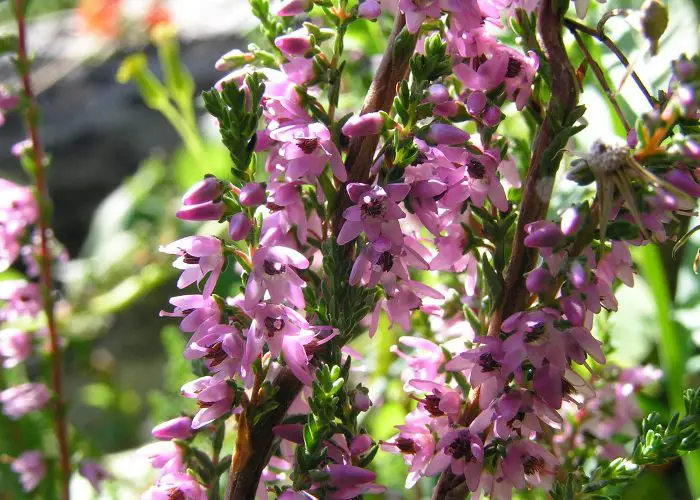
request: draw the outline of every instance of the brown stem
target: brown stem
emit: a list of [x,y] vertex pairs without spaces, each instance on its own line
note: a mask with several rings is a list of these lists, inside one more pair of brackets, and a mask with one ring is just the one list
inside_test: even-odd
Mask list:
[[[572,19],[566,18],[563,23],[569,28],[573,28],[595,38],[604,44],[618,59],[629,71],[630,68],[630,62],[623,52],[618,48],[614,41],[607,36],[604,32],[589,27]],[[652,108],[656,108],[656,102],[636,72],[633,69],[630,74],[640,90]]]
[[[528,296],[525,284],[525,275],[533,266],[536,260],[537,252],[524,246],[525,228],[529,223],[545,218],[553,188],[551,181],[558,168],[558,164],[542,165],[545,153],[555,134],[552,122],[555,107],[558,107],[560,115],[566,116],[573,111],[577,102],[577,80],[562,39],[563,13],[556,10],[556,2],[552,0],[542,0],[538,12],[538,27],[541,39],[551,70],[551,82],[552,94],[545,117],[540,127],[533,146],[533,152],[525,183],[520,214],[513,242],[513,249],[505,278],[504,291],[499,305],[491,317],[489,328],[489,335],[498,335],[504,318],[517,311],[525,308]],[[442,475],[433,493],[433,500],[451,498],[465,498],[467,493],[463,477],[455,477],[448,468]]]
[[[400,51],[394,51],[396,38],[401,32],[405,25],[405,19],[403,15],[397,15],[388,45],[365,99],[361,114],[380,111],[390,112],[396,92],[397,85],[405,78],[408,71],[410,58],[415,47],[416,37],[411,37],[410,46]],[[340,198],[336,208],[334,223],[334,235],[338,234],[344,221],[342,215],[345,209],[350,206],[350,200],[347,194],[346,187],[348,183],[369,183],[373,157],[380,139],[379,134],[365,137],[355,137],[350,142],[345,162],[348,178],[347,182],[341,187]]]
[[[289,407],[303,386],[286,367],[274,379],[273,386],[278,388],[276,402],[279,406],[254,425],[249,409],[244,411],[238,418],[238,434],[235,453],[231,465],[225,500],[248,500],[254,498],[262,472],[270,457],[275,437],[271,429],[282,421]],[[395,51],[395,41],[405,24],[405,18],[400,14],[396,19],[390,39],[382,60],[368,92],[362,111],[364,113],[390,109],[396,92],[396,86],[406,75],[415,40],[409,50]],[[348,182],[368,182],[372,158],[379,140],[379,136],[370,136],[351,140],[345,163],[348,174]],[[342,214],[349,201],[343,184],[341,197],[335,215],[334,228],[336,235],[342,225]]]
[[25,99],[25,117],[28,134],[32,144],[32,153],[34,157],[36,190],[40,209],[39,222],[40,248],[40,279],[44,313],[46,317],[50,345],[52,369],[52,380],[53,390],[56,398],[55,423],[60,458],[61,476],[61,491],[63,500],[69,500],[70,456],[66,427],[60,346],[54,312],[53,291],[52,256],[49,246],[50,232],[50,200],[47,187],[44,155],[37,128],[37,112],[30,72],[30,63],[27,53],[25,8],[23,0],[15,0],[15,4],[18,34],[17,58]]
[[600,66],[591,54],[577,30],[572,27],[567,25],[567,27],[574,37],[583,54],[585,59],[592,70],[607,98],[611,104],[624,127],[626,132],[630,131],[631,127],[622,110],[613,90],[610,87]]

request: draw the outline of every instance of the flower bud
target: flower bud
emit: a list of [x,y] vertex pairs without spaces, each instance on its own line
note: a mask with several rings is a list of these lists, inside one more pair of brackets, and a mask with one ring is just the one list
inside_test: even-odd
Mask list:
[[251,224],[249,219],[242,213],[237,213],[232,216],[229,223],[229,236],[233,241],[237,241],[242,240],[246,238],[251,228]]
[[450,99],[449,93],[447,89],[444,85],[440,84],[433,84],[427,90],[428,94],[427,101],[433,104],[440,104],[445,102]]
[[626,139],[627,146],[631,149],[637,148],[636,147],[638,143],[638,137],[637,132],[635,129],[631,129],[628,133]]
[[373,21],[377,19],[381,14],[381,7],[379,3],[375,0],[366,0],[360,4],[358,10],[358,16],[365,19]]
[[354,437],[350,444],[349,448],[352,455],[360,455],[368,451],[372,446],[373,442],[371,438],[368,434],[361,434],[355,437]]
[[566,236],[571,236],[579,231],[584,221],[584,216],[577,207],[570,207],[562,214],[560,226],[562,233]]
[[682,191],[695,198],[700,197],[700,186],[689,173],[675,167],[664,176],[665,180]]
[[484,92],[478,90],[473,92],[468,96],[467,101],[467,108],[470,114],[474,116],[480,115],[486,107],[487,103],[487,98]]
[[582,264],[578,261],[574,261],[571,266],[568,276],[571,283],[575,288],[580,289],[586,285],[587,281],[587,273],[585,269]]
[[179,439],[184,440],[189,439],[193,434],[191,426],[192,421],[190,417],[178,417],[164,422],[154,427],[152,431],[152,436],[158,439],[163,440]]
[[566,316],[567,320],[575,326],[579,326],[583,325],[585,318],[585,309],[583,304],[580,299],[568,296],[565,296],[560,299],[560,303],[562,310]]
[[176,212],[176,217],[182,220],[193,221],[197,221],[218,220],[225,214],[225,205],[222,203],[213,203],[212,201],[203,203],[191,205],[187,205]]
[[483,116],[483,120],[486,125],[490,127],[496,127],[500,123],[501,119],[501,111],[499,107],[494,105],[490,105],[486,110]]
[[239,201],[242,206],[256,207],[265,203],[266,199],[266,194],[264,185],[259,183],[248,183],[242,187],[239,196]]
[[276,15],[282,17],[295,16],[301,14],[310,8],[311,4],[311,0],[285,0],[275,11]]
[[212,176],[208,176],[196,183],[183,195],[182,202],[183,205],[194,205],[212,201],[221,195],[222,189],[220,181]]
[[533,248],[543,248],[554,247],[560,243],[563,238],[563,233],[557,226],[552,224],[536,229],[525,237],[524,244],[528,247]]
[[433,123],[430,127],[427,137],[434,143],[445,145],[454,145],[461,144],[467,141],[470,137],[468,133],[452,125],[440,123]]
[[349,137],[361,137],[379,134],[384,126],[384,119],[381,113],[377,112],[373,112],[357,116],[353,116],[346,122],[342,128],[342,133]]
[[551,274],[545,269],[540,267],[535,269],[526,275],[526,286],[529,292],[537,294],[541,294],[547,292],[551,288],[554,283],[554,280]]
[[275,46],[286,56],[304,56],[311,48],[311,40],[307,31],[303,29],[300,29],[288,35],[277,37],[275,40]]
[[363,412],[368,411],[372,404],[370,399],[368,395],[363,392],[359,390],[355,392],[354,397],[353,403],[356,408]]
[[650,42],[652,55],[657,55],[659,40],[667,28],[669,19],[667,6],[661,0],[648,0],[642,7],[642,17],[641,21],[643,33],[645,37]]
[[215,69],[218,71],[231,71],[240,67],[255,59],[252,54],[243,52],[238,49],[233,49],[222,56],[215,62]]

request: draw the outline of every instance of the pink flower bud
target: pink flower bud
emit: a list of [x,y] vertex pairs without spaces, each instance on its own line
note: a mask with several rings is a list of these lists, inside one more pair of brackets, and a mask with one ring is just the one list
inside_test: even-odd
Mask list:
[[527,247],[544,248],[549,247],[553,247],[559,244],[563,238],[563,234],[557,226],[552,224],[535,230],[526,236],[524,243]]
[[283,17],[294,16],[301,14],[307,10],[311,5],[311,0],[285,0],[275,11],[276,15]]
[[638,137],[637,133],[635,129],[631,129],[628,133],[626,139],[627,144],[629,148],[633,149],[637,147],[638,141]]
[[700,186],[689,173],[679,169],[674,168],[664,176],[665,180],[667,181],[677,188],[693,197],[700,197]]
[[259,183],[248,183],[242,187],[239,196],[239,201],[242,206],[256,207],[265,203],[266,199],[266,194],[264,185]]
[[540,294],[547,292],[551,288],[554,283],[554,280],[551,274],[545,269],[540,267],[535,269],[529,273],[526,278],[526,287],[531,293]]
[[349,447],[350,451],[352,455],[360,455],[364,453],[369,450],[372,446],[373,442],[371,438],[368,434],[360,434],[353,439]]
[[215,69],[218,71],[230,71],[254,60],[254,56],[250,53],[246,53],[238,49],[233,49],[222,56],[215,62]]
[[366,0],[361,3],[358,9],[358,13],[359,17],[369,20],[376,20],[381,14],[381,7],[379,3],[375,0]]
[[332,464],[327,467],[331,479],[336,487],[340,488],[352,486],[355,486],[359,483],[365,483],[374,481],[376,478],[376,474],[363,468],[349,465]]
[[562,233],[566,236],[570,236],[579,231],[584,221],[584,217],[576,207],[570,207],[562,214],[560,226]]
[[367,395],[360,391],[356,391],[355,394],[353,403],[356,408],[363,412],[368,410],[372,404],[370,399]]
[[486,107],[487,103],[487,97],[483,91],[474,91],[468,96],[467,101],[467,108],[470,114],[475,116],[479,115],[483,112]]
[[184,195],[182,199],[183,205],[194,205],[209,202],[220,196],[222,192],[221,183],[214,176],[207,176],[202,180],[194,184]]
[[379,134],[384,126],[384,119],[380,112],[373,112],[357,116],[353,116],[346,122],[342,128],[342,133],[350,137],[361,137]]
[[311,48],[311,40],[309,35],[303,28],[288,35],[278,37],[275,41],[275,46],[286,56],[304,56]]
[[281,424],[276,426],[272,429],[274,434],[282,438],[291,442],[299,444],[303,444],[303,424],[293,424]]
[[500,109],[496,106],[491,105],[487,108],[483,116],[483,120],[486,125],[490,127],[495,127],[500,123],[501,117],[501,113]]
[[192,421],[190,417],[178,417],[164,422],[154,427],[152,431],[152,436],[158,439],[163,440],[178,439],[185,440],[190,438],[193,434],[191,426]]
[[587,273],[585,269],[582,264],[578,261],[574,261],[571,266],[569,274],[569,279],[571,283],[576,289],[580,289],[584,287],[587,282]]
[[231,217],[229,224],[229,236],[233,241],[237,241],[242,240],[246,238],[251,228],[251,224],[249,220],[244,213],[237,213]]
[[458,128],[452,125],[440,123],[433,123],[430,127],[427,137],[433,142],[437,144],[450,145],[457,145],[465,142],[470,138],[469,134]]
[[176,212],[176,217],[182,220],[194,221],[218,220],[225,214],[225,207],[223,203],[213,203],[212,201],[193,205],[187,205]]
[[427,101],[433,104],[440,104],[445,102],[450,99],[449,93],[447,89],[444,85],[440,84],[432,84],[428,89],[428,94]]
[[585,309],[583,304],[579,299],[572,297],[566,296],[561,298],[560,303],[563,311],[567,319],[572,325],[577,326],[583,325],[585,318]]

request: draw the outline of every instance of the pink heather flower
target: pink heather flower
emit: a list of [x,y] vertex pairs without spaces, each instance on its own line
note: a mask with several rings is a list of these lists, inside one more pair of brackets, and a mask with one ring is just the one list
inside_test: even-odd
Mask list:
[[408,489],[412,488],[418,481],[422,477],[426,475],[426,470],[435,453],[435,439],[429,427],[425,423],[417,422],[407,422],[406,424],[395,426],[400,432],[389,440],[381,443],[382,450],[393,453],[399,452],[403,455],[405,463],[409,466],[409,471],[406,478],[405,487]]
[[383,493],[385,488],[374,483],[376,477],[375,473],[357,466],[340,464],[330,464],[323,470],[329,474],[329,485],[335,489],[329,496],[329,500],[348,500],[366,493]]
[[239,201],[242,206],[256,207],[265,203],[266,199],[265,185],[258,183],[246,183],[241,189],[239,195]]
[[399,0],[399,9],[405,14],[406,20],[406,25],[410,33],[416,33],[420,28],[427,16],[437,20],[441,16],[440,0]]
[[10,387],[0,393],[0,402],[3,406],[3,411],[11,420],[17,420],[30,412],[38,410],[44,407],[47,403],[49,399],[49,392],[46,386],[40,383],[26,383]]
[[286,57],[290,58],[296,56],[304,56],[311,48],[311,39],[309,34],[305,28],[301,28],[287,35],[282,36],[275,38],[275,45]]
[[430,125],[427,137],[429,140],[436,144],[445,145],[457,145],[465,143],[470,137],[468,133],[450,124],[438,123],[434,123]]
[[45,475],[46,469],[41,451],[28,451],[23,453],[12,462],[10,467],[12,471],[19,475],[20,482],[24,491],[28,493],[34,490],[39,484]]
[[480,90],[476,90],[478,91],[471,92],[467,99],[467,108],[470,114],[474,116],[478,116],[485,110],[487,103],[487,98],[485,93]]
[[252,227],[250,220],[244,213],[240,212],[232,216],[229,222],[229,227],[228,234],[232,241],[237,241],[244,240],[248,235]]
[[522,110],[527,102],[532,92],[532,86],[535,74],[539,66],[539,59],[534,51],[528,51],[527,56],[509,48],[502,49],[508,54],[507,70],[505,76],[506,94],[511,101],[515,102],[518,110]]
[[359,5],[358,12],[358,16],[365,19],[373,21],[377,19],[381,14],[381,7],[380,3],[375,0],[365,0]]
[[405,382],[404,389],[406,391],[412,390],[413,386],[408,381],[415,379],[431,380],[440,383],[444,381],[444,375],[440,373],[442,365],[445,362],[443,350],[436,344],[426,339],[418,337],[406,336],[402,336],[399,339],[399,345],[414,349],[411,354],[404,353],[396,346],[392,346],[391,351],[406,361],[407,367],[402,374],[402,378]]
[[453,430],[442,436],[436,446],[436,454],[426,469],[426,475],[434,475],[443,471],[449,467],[452,473],[458,476],[464,476],[469,490],[473,492],[477,489],[483,467],[484,453],[481,439],[466,428]]
[[298,313],[292,309],[282,305],[261,303],[257,305],[251,312],[252,322],[247,334],[247,339],[243,361],[244,370],[249,370],[256,358],[262,354],[263,343],[267,344],[272,356],[277,359],[283,352],[285,363],[300,381],[306,384],[310,384],[312,380],[308,365],[309,361],[304,346],[310,343],[316,335],[310,328],[309,323]]
[[88,480],[97,493],[101,493],[103,481],[110,478],[111,474],[98,463],[91,461],[83,461],[78,468],[79,472],[84,478]]
[[212,293],[225,263],[225,258],[222,252],[222,243],[218,238],[207,236],[189,236],[159,248],[161,252],[179,256],[173,264],[174,267],[183,271],[177,283],[178,288],[184,288],[196,282],[199,284],[208,273],[209,277],[203,291],[203,298],[209,297]]
[[369,241],[374,241],[383,235],[393,244],[399,245],[403,244],[403,235],[398,220],[406,217],[397,204],[405,198],[410,188],[408,184],[389,184],[383,187],[351,182],[347,187],[348,194],[354,205],[345,210],[343,216],[346,220],[337,238],[337,243],[342,246],[353,240],[364,231]]
[[456,273],[465,273],[465,290],[468,296],[473,296],[476,290],[478,269],[478,262],[476,256],[471,252],[463,253],[467,242],[467,236],[461,224],[454,223],[447,227],[445,236],[435,236],[435,243],[438,251],[430,264],[431,270],[448,271]]
[[204,179],[196,183],[183,195],[182,202],[183,205],[195,205],[212,201],[220,196],[223,191],[221,182],[213,176],[206,176]]
[[423,309],[423,297],[428,297],[441,300],[445,297],[438,291],[420,282],[412,281],[401,281],[392,289],[385,289],[386,299],[378,301],[373,314],[372,324],[370,327],[370,335],[374,334],[376,330],[376,323],[380,309],[384,306],[389,317],[391,326],[396,322],[406,332],[411,331],[411,315],[414,310]]
[[174,307],[173,312],[161,311],[159,316],[183,318],[180,324],[180,329],[184,332],[194,332],[203,327],[207,328],[214,325],[218,324],[221,314],[221,309],[214,298],[200,295],[185,295],[173,297],[169,301]]
[[536,433],[543,433],[541,422],[554,429],[561,429],[563,421],[562,417],[535,393],[524,389],[516,389],[502,395],[494,401],[474,419],[470,427],[473,432],[480,433],[492,425],[494,436],[506,440],[512,436],[519,436],[530,439],[535,437]]
[[245,308],[251,310],[263,298],[266,291],[268,292],[272,301],[276,303],[281,303],[286,299],[293,305],[300,308],[304,308],[305,304],[302,288],[306,283],[295,273],[294,268],[305,269],[309,267],[309,260],[297,251],[283,246],[261,247],[253,257],[253,269],[245,289]]
[[196,221],[219,220],[224,215],[226,208],[222,202],[208,202],[184,206],[176,212],[176,217],[182,220],[191,221]]
[[506,455],[502,462],[503,472],[510,482],[518,489],[523,489],[528,485],[546,490],[551,489],[556,468],[559,463],[556,457],[539,445],[532,441],[521,440],[509,443]]
[[300,15],[312,6],[312,0],[284,0],[278,7],[275,11],[276,15],[283,17],[293,16]]
[[508,338],[502,342],[505,354],[503,362],[503,373],[508,374],[519,370],[522,363],[527,358],[535,368],[541,368],[547,362],[550,366],[558,368],[562,374],[568,365],[565,350],[565,343],[563,333],[554,326],[554,321],[559,320],[559,313],[551,308],[524,313],[515,313],[505,320],[502,325],[501,330],[509,334]]
[[480,344],[469,350],[463,352],[445,364],[445,369],[449,371],[461,371],[473,388],[481,387],[479,403],[481,408],[486,408],[489,404],[502,389],[505,379],[501,372],[504,355],[503,349],[500,341],[492,337],[475,337],[474,342]]
[[560,225],[562,233],[566,236],[571,236],[577,233],[581,228],[584,222],[584,217],[580,210],[575,207],[569,207],[562,215]]
[[[242,362],[245,344],[241,334],[237,329],[231,326],[222,324],[212,325],[198,329],[190,339],[184,353],[184,357],[188,359],[203,359],[205,364],[214,375],[214,379],[218,381],[234,377],[242,372]],[[244,377],[247,383],[248,378]]]
[[477,207],[482,207],[487,197],[495,207],[502,211],[507,211],[509,206],[505,191],[498,178],[497,169],[500,160],[488,151],[481,155],[474,155],[469,153],[462,171],[464,175],[460,182],[451,185],[440,202],[444,206],[453,209],[462,205],[466,199],[470,199]]
[[347,136],[352,137],[361,137],[379,134],[381,132],[384,125],[384,119],[381,113],[376,112],[353,116],[347,121],[342,128],[342,133]]
[[554,247],[561,243],[563,239],[563,234],[558,225],[550,221],[546,221],[538,221],[528,224],[525,229],[526,233],[528,233],[524,241],[525,246],[533,248],[547,248]]
[[165,440],[176,439],[185,440],[190,438],[193,434],[191,427],[192,419],[189,417],[184,416],[171,419],[160,424],[154,427],[152,431],[152,436],[158,439]]
[[[428,270],[428,264],[414,248],[407,244],[401,246],[393,245],[385,238],[381,236],[376,240],[368,244],[361,252],[355,261],[348,281],[352,286],[360,283],[369,287],[374,287],[380,282],[386,287],[390,287],[395,283],[397,278],[409,281],[408,266],[418,269]],[[415,245],[419,245],[416,241]]]
[[492,106],[488,106],[482,117],[483,121],[487,126],[492,127],[496,127],[500,122],[503,116],[500,110],[500,108],[494,105],[490,105]]
[[170,500],[174,499],[193,500],[207,500],[207,493],[205,487],[196,481],[198,480],[183,472],[176,472],[178,473],[166,474],[159,478],[156,485],[152,487],[141,496],[142,500]]
[[182,471],[184,468],[182,453],[182,449],[172,441],[162,441],[148,444],[144,446],[137,451],[137,455],[146,458],[154,469],[162,469],[164,473]]
[[0,331],[0,356],[4,368],[12,368],[27,359],[31,353],[32,347],[32,338],[30,334],[24,331],[14,328],[11,328]]
[[0,179],[0,272],[6,270],[16,259],[20,252],[20,244],[19,240],[26,228],[37,220],[39,215],[39,209],[31,190],[26,187],[17,185],[4,179]]
[[[218,418],[229,413],[233,409],[234,399],[234,393],[230,386],[224,381],[215,381],[213,377],[209,376],[205,376],[190,382],[184,385],[181,390],[183,396],[194,399],[197,399],[200,409],[192,421],[192,429],[198,429],[205,426],[214,421]],[[236,408],[235,412],[240,411],[240,408]]]
[[527,274],[526,281],[526,287],[530,293],[539,294],[545,293],[551,289],[554,284],[554,277],[545,268],[539,267]]
[[308,176],[312,178],[317,178],[321,175],[326,164],[330,164],[331,170],[336,178],[342,182],[347,181],[347,173],[340,154],[327,127],[320,123],[286,125],[272,131],[270,135],[272,139],[280,142],[279,155],[286,160],[283,164],[287,177],[292,180]]
[[419,399],[419,405],[433,417],[441,417],[446,415],[452,423],[458,419],[462,401],[459,393],[445,386],[429,380],[425,380],[413,379],[408,382],[408,385],[419,391],[428,393],[421,399]]
[[486,61],[475,64],[476,59],[468,63],[462,63],[455,66],[453,72],[468,89],[474,91],[480,90],[485,91],[493,90],[504,82],[508,69],[508,64],[509,56],[503,51],[499,51]]
[[443,84],[436,83],[429,86],[427,91],[428,95],[426,101],[433,104],[442,104],[451,99],[448,90]]

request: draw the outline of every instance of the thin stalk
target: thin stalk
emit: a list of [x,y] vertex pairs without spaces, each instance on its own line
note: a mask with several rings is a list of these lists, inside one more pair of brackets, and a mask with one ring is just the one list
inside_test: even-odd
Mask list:
[[[658,345],[660,359],[665,375],[666,388],[672,413],[677,412],[681,414],[685,413],[683,397],[685,368],[688,358],[688,346],[689,340],[682,330],[676,328],[673,319],[673,298],[669,287],[661,253],[658,247],[654,245],[648,245],[641,247],[635,248],[633,254],[644,278],[649,286],[655,302],[657,319],[659,324],[660,334]],[[693,498],[700,498],[700,452],[696,451],[687,455],[682,459],[689,487]]]
[[602,89],[624,127],[626,132],[630,131],[631,127],[622,110],[613,90],[610,87],[600,66],[594,59],[577,30],[572,27],[567,25],[567,27],[574,37],[588,64],[591,68]]
[[[603,43],[618,59],[625,67],[630,72],[630,62],[623,52],[617,46],[614,41],[605,34],[576,21],[565,17],[564,23],[568,29],[572,28],[593,37]],[[631,76],[646,99],[652,108],[656,108],[656,102],[636,72],[631,70]]]
[[59,459],[61,471],[61,492],[63,500],[69,500],[70,457],[65,416],[65,408],[62,373],[62,364],[59,337],[54,312],[53,290],[52,257],[49,246],[50,232],[50,201],[46,180],[45,159],[37,127],[37,108],[30,73],[30,63],[27,53],[25,6],[23,0],[15,0],[15,10],[18,32],[17,58],[25,99],[25,119],[28,132],[32,145],[32,153],[34,157],[36,190],[40,209],[39,223],[40,247],[40,278],[44,312],[46,319],[50,345],[50,356],[52,368],[52,386],[56,398],[55,425],[59,451]]

